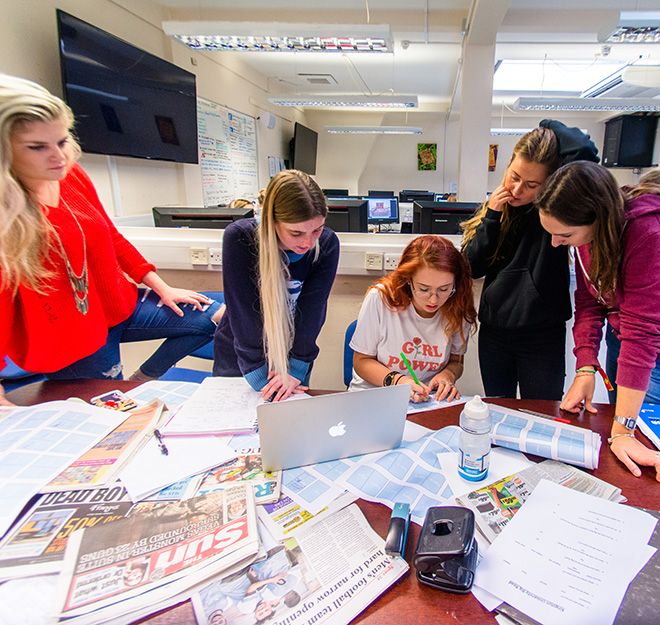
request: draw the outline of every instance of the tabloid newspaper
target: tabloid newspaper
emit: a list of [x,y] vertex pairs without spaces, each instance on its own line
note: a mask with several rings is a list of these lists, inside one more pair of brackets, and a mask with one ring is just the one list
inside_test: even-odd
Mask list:
[[240,562],[250,562],[259,548],[253,492],[249,486],[239,485],[233,488],[169,504],[154,504],[150,507],[140,507],[126,518],[106,525],[77,531],[72,534],[68,542],[58,590],[62,603],[60,619],[95,613],[89,618],[77,618],[70,622],[97,622],[101,619],[127,614],[145,604],[156,605],[227,569]]
[[192,595],[198,624],[252,625],[268,620],[269,625],[308,625],[322,623],[336,625],[348,623],[405,573],[409,567],[401,557],[391,558],[384,553],[384,541],[373,531],[357,506],[353,505],[326,516],[313,525],[301,529],[297,534],[268,549],[268,559],[259,561],[230,576],[216,578]]
[[621,489],[578,469],[554,460],[546,460],[538,464],[533,465],[519,472],[496,481],[488,485],[456,498],[457,502],[473,511],[478,529],[490,544],[520,508],[540,481],[546,479],[575,490],[620,503],[624,499],[621,494]]
[[13,528],[0,544],[0,580],[60,571],[68,538],[75,530],[104,524],[123,518],[133,505],[124,487],[117,483],[109,487],[97,487],[93,489],[49,493],[41,496],[36,503]]

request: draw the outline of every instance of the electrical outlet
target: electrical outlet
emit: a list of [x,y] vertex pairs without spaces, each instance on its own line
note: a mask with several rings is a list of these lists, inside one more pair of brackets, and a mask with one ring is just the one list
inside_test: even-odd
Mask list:
[[209,248],[208,250],[209,254],[209,258],[210,264],[215,265],[222,265],[222,248]]
[[387,271],[392,271],[396,269],[398,265],[400,257],[396,254],[384,254],[384,269]]
[[383,270],[383,253],[371,253],[367,252],[365,255],[365,269],[370,270]]
[[209,253],[207,248],[190,248],[190,260],[191,264],[196,265],[209,265]]

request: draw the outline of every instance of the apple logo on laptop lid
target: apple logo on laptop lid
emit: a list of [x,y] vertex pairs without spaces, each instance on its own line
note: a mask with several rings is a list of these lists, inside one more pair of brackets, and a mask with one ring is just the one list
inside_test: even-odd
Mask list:
[[336,424],[332,426],[328,429],[328,432],[331,437],[336,437],[343,436],[346,432],[346,427],[342,420]]

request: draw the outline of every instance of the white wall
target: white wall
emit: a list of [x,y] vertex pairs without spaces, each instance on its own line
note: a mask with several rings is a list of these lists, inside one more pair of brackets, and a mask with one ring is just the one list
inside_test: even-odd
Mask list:
[[[282,114],[269,107],[266,101],[266,78],[243,65],[238,56],[194,53],[163,34],[160,23],[168,17],[164,10],[151,3],[133,0],[22,0],[3,3],[3,18],[0,22],[0,57],[2,61],[2,71],[36,81],[58,95],[62,94],[60,75],[55,9],[59,8],[95,25],[149,52],[174,63],[197,75],[197,89],[199,95],[255,117],[268,110],[278,114],[276,126],[271,131],[258,124],[260,186],[268,183],[267,155],[288,157],[288,142],[293,133],[293,122],[296,118],[303,119],[301,113],[293,111]],[[187,165],[131,158],[84,154],[81,162],[92,178],[107,211],[112,215],[148,214],[155,205],[201,205],[202,198],[200,169],[197,165]]]

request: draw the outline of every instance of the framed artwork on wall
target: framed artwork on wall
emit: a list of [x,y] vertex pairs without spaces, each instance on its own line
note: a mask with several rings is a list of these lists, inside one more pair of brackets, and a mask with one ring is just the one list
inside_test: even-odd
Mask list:
[[437,143],[417,143],[417,162],[419,171],[435,171],[437,168]]
[[498,144],[489,144],[488,172],[494,172],[496,169],[498,150]]

